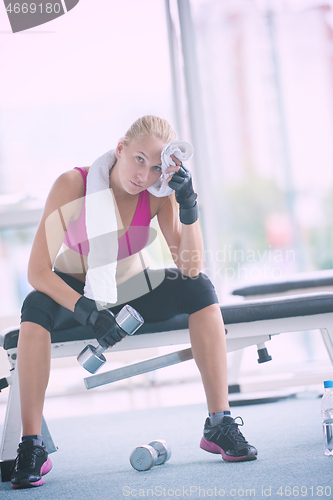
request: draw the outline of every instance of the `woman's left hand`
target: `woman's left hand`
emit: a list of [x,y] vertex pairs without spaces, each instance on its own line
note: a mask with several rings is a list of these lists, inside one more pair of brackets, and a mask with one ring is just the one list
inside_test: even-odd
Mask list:
[[[170,178],[168,184],[175,192],[176,199],[180,206],[180,219],[183,224],[192,224],[198,219],[197,200],[197,194],[194,192],[191,173],[182,164],[179,159],[172,155],[171,156],[172,158],[178,168],[178,169]],[[172,172],[175,167],[169,167],[166,171],[166,173]]]
[[[192,178],[191,174],[182,164],[180,160],[173,155],[170,156],[176,164],[176,167],[170,166],[165,172],[166,174],[174,172],[174,174],[168,178],[168,186],[175,191],[176,199],[179,204],[184,204],[194,193],[192,182]],[[192,204],[193,207],[193,201]]]

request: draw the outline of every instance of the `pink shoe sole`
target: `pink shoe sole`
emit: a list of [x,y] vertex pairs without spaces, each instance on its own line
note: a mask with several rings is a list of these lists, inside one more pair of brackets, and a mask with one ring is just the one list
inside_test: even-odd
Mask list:
[[223,460],[230,462],[238,462],[245,461],[254,460],[257,458],[254,454],[250,456],[246,455],[238,457],[233,457],[226,454],[223,449],[214,443],[211,442],[202,437],[200,444],[200,448],[208,452],[216,454],[221,454]]
[[[44,484],[44,480],[42,477],[39,481],[31,483],[31,482],[26,479],[21,481],[22,482],[18,485],[12,484],[12,488],[15,489],[23,488],[36,487],[40,486]],[[41,474],[42,476],[47,474],[52,468],[52,463],[49,457],[44,463],[41,468]]]

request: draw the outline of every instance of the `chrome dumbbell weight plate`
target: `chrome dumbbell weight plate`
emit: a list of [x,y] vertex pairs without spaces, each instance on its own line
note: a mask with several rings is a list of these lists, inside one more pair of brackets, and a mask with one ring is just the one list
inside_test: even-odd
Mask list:
[[168,461],[171,455],[171,449],[167,442],[163,440],[155,440],[147,445],[143,445],[135,448],[131,454],[130,458],[130,462],[133,468],[139,471],[144,471],[149,469],[156,465],[160,465]]
[[169,444],[164,440],[156,440],[149,443],[149,445],[153,447],[157,452],[158,454],[158,458],[155,464],[155,465],[159,465],[168,461],[171,455],[171,448]]
[[79,362],[85,369],[91,373],[96,373],[97,370],[106,362],[106,358],[103,354],[98,352],[98,348],[96,348],[91,345],[87,345],[81,352],[77,358]]
[[144,322],[143,318],[133,307],[129,305],[125,305],[119,312],[115,317],[117,323],[119,327],[127,333],[127,335],[132,335],[141,327]]

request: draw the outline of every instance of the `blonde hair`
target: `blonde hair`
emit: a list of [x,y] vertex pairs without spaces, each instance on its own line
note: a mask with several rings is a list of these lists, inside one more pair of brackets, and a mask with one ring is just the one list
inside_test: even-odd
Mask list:
[[145,136],[149,136],[154,138],[159,139],[166,143],[166,144],[173,140],[177,140],[178,136],[175,130],[170,125],[167,120],[157,117],[153,115],[146,115],[136,120],[131,126],[126,133],[123,139],[125,145],[127,146],[132,140]]

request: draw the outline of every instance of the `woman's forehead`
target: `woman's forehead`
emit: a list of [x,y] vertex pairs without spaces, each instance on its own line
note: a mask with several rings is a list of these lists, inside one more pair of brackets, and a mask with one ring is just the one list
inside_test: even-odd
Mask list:
[[158,154],[160,156],[162,151],[166,144],[160,139],[148,136],[142,136],[144,137],[137,138],[132,140],[129,145],[130,149],[137,150],[154,155]]

